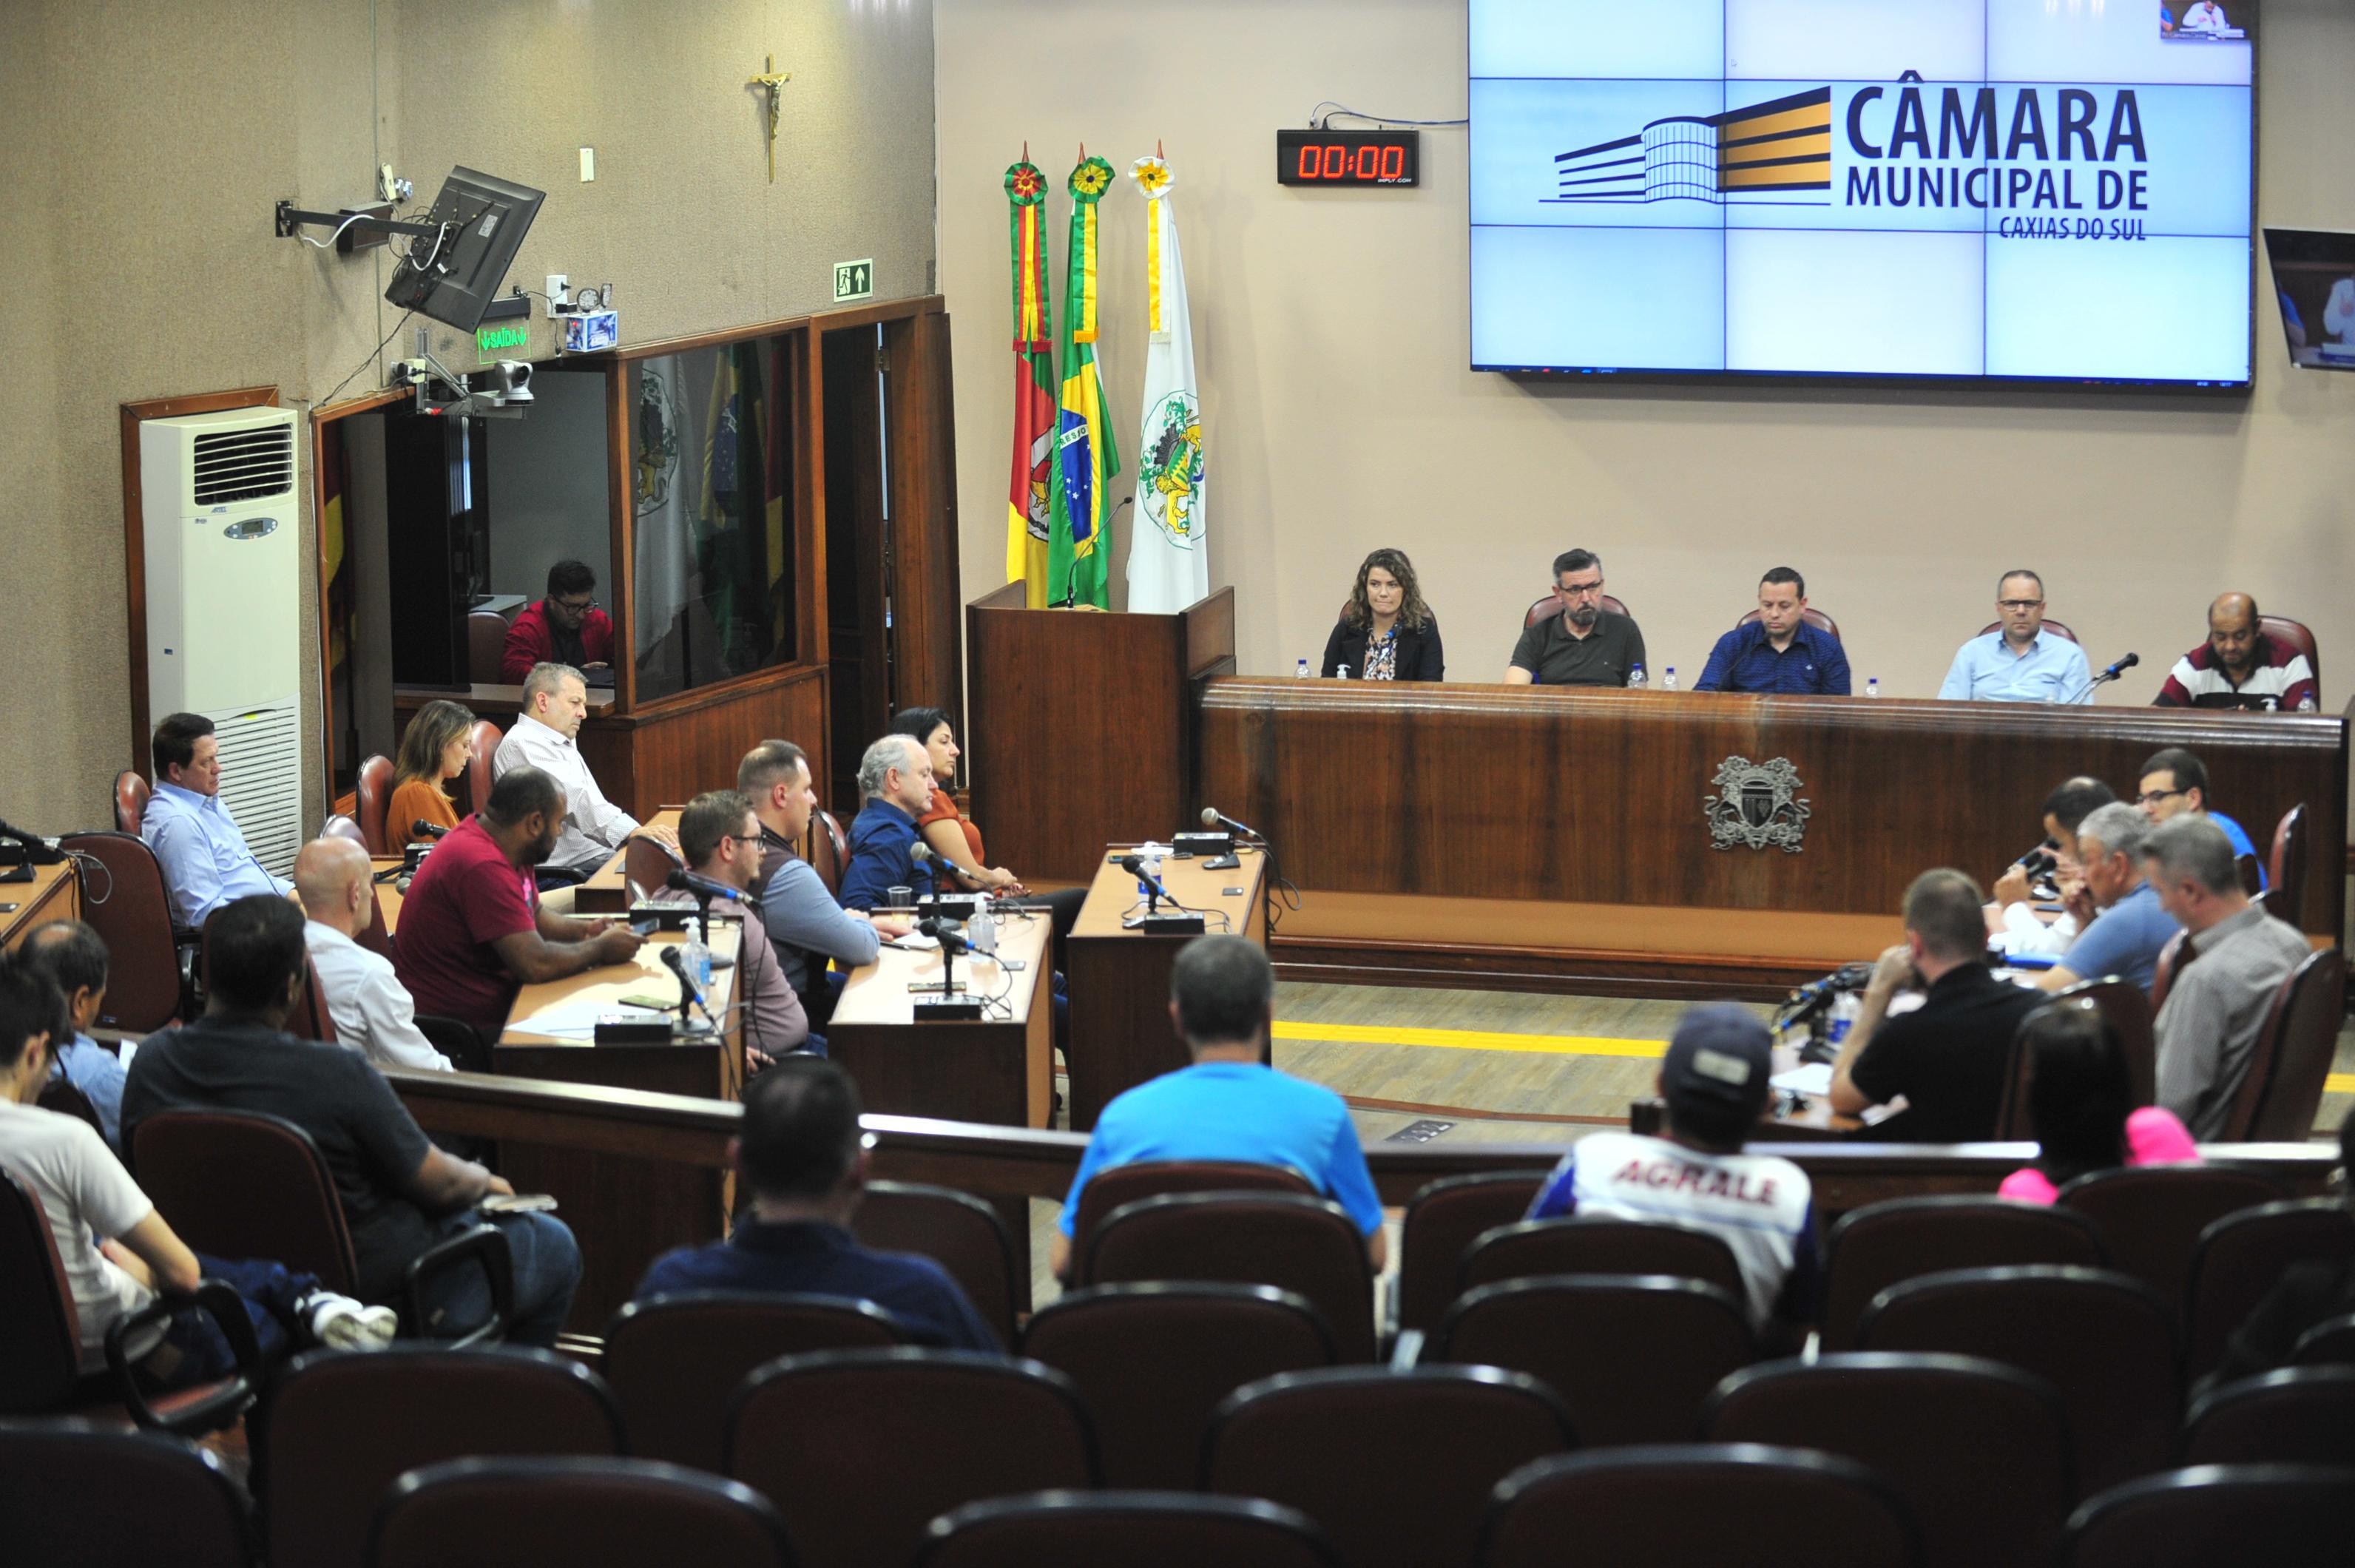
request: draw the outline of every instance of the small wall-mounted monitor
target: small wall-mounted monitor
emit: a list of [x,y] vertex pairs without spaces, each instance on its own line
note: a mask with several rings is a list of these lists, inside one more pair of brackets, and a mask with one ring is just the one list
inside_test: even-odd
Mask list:
[[2301,368],[2355,371],[2355,233],[2268,229],[2264,231],[2280,314],[2292,365]]
[[471,333],[479,325],[543,201],[545,193],[458,165],[445,181],[425,222],[442,227],[437,236],[414,238],[386,293],[387,302]]

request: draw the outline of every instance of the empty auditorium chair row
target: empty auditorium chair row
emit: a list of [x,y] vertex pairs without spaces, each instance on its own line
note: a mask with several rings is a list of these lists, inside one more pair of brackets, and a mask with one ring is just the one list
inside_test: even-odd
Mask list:
[[[73,1422],[0,1423],[0,1502],[16,1539],[41,1541],[49,1562],[143,1562],[166,1538],[175,1564],[378,1564],[635,1563],[893,1564],[1298,1563],[1356,1568],[1556,1563],[2044,1564],[2064,1539],[2073,1563],[2324,1562],[2355,1478],[2355,1368],[2281,1372],[2220,1392],[2187,1432],[2187,1470],[2137,1477],[2074,1506],[2060,1401],[2041,1380],[1968,1357],[1862,1355],[1760,1366],[1728,1380],[1710,1401],[1699,1441],[1578,1451],[1564,1407],[1529,1379],[1487,1368],[1336,1369],[1265,1380],[1223,1402],[1201,1450],[1202,1495],[1099,1487],[1089,1414],[1069,1382],[1041,1366],[960,1352],[850,1351],[784,1359],[746,1381],[729,1418],[730,1479],[659,1461],[624,1458],[613,1408],[593,1374],[539,1351],[422,1349],[311,1358],[291,1374],[256,1454],[261,1529],[209,1455],[176,1442]],[[368,1421],[410,1403],[386,1431]],[[2286,1446],[2307,1464],[2271,1462]]]

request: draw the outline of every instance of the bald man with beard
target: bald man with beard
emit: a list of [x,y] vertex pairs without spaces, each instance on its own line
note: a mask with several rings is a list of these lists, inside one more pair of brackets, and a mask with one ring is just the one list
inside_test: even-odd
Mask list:
[[2318,688],[2309,660],[2293,647],[2264,634],[2258,605],[2250,593],[2232,592],[2220,595],[2208,609],[2209,639],[2178,660],[2153,705],[2270,711],[2316,711],[2318,708]]

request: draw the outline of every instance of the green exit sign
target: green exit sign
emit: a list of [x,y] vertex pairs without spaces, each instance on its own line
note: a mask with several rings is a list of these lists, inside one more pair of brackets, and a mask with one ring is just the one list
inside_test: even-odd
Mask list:
[[834,298],[837,303],[871,298],[873,293],[873,262],[871,259],[836,263],[834,270]]
[[516,321],[479,326],[475,334],[478,349],[478,363],[488,364],[504,357],[514,357],[507,351],[527,349],[529,336],[527,320]]

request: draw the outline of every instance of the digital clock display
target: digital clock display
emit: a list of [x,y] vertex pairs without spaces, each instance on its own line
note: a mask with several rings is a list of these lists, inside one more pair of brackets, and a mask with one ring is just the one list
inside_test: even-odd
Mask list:
[[1377,131],[1278,130],[1277,176],[1281,185],[1331,187],[1415,187],[1419,185],[1419,133],[1413,130]]

